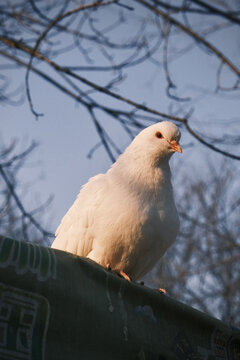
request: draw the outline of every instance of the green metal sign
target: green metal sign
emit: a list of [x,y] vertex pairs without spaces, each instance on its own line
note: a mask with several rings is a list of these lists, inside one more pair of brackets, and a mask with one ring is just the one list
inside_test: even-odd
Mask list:
[[240,360],[240,331],[229,327],[220,321],[187,306],[151,289],[136,283],[130,283],[89,260],[60,251],[0,237],[0,360],[67,360],[91,359],[116,360],[120,359],[159,360],[220,360],[227,359]]

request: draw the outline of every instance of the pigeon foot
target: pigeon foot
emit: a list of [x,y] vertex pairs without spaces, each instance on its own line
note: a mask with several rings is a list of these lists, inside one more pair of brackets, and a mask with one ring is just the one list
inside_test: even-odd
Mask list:
[[107,265],[107,270],[110,271],[114,272],[115,273],[126,280],[130,282],[131,282],[131,278],[123,271],[118,269],[112,269],[110,265],[108,263]]
[[166,294],[166,290],[162,288],[157,288],[156,290],[163,294]]

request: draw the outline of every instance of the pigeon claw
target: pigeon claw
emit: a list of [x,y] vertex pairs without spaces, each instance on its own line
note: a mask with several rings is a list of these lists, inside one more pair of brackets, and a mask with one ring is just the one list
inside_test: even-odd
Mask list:
[[166,294],[166,290],[162,288],[159,288],[156,290],[163,294]]
[[123,271],[118,269],[112,269],[109,263],[106,267],[108,271],[111,271],[115,273],[119,276],[130,282],[131,282],[131,278]]
[[120,276],[124,278],[126,280],[130,282],[131,282],[131,279],[124,271],[120,270],[119,272]]
[[108,265],[106,267],[108,271],[111,271],[112,270],[110,264],[106,264]]

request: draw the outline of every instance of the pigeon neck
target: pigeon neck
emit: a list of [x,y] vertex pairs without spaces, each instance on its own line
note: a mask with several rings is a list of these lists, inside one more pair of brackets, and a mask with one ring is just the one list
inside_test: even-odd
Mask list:
[[153,164],[149,159],[139,158],[124,157],[124,154],[119,157],[119,158],[109,171],[110,171],[119,185],[126,186],[135,193],[143,194],[147,194],[150,196],[154,196],[163,190],[166,191],[171,190],[171,173],[168,161],[168,159],[163,160],[157,164]]

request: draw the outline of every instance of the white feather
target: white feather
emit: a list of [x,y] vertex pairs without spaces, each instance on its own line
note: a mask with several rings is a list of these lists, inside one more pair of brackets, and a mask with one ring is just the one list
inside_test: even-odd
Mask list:
[[[177,235],[179,226],[179,220],[173,197],[170,168],[168,162],[174,151],[170,146],[170,141],[179,141],[180,133],[178,129],[173,123],[164,121],[144,129],[134,140],[108,171],[107,173],[98,175],[90,179],[88,183],[83,186],[76,200],[64,217],[56,232],[56,238],[52,247],[90,258],[104,266],[110,265],[114,269],[122,270],[133,279],[141,278],[151,269],[174,241]],[[163,138],[159,140],[156,136],[156,131],[161,131]]]

